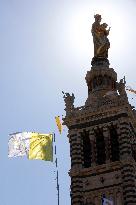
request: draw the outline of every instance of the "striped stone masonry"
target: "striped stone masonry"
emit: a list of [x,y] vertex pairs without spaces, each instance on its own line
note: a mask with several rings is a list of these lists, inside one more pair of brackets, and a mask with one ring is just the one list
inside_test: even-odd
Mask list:
[[82,149],[81,142],[81,138],[79,133],[75,132],[76,133],[73,133],[69,135],[70,149],[71,163],[71,167],[75,169],[78,169],[82,167]]
[[[79,171],[82,167],[82,161],[83,163],[82,156],[82,146],[81,133],[77,132],[77,130],[73,131],[71,131],[69,135],[70,148],[71,164],[71,168],[70,172],[73,173],[75,173]],[[72,176],[71,179],[71,205],[81,205],[82,199],[82,181],[80,177]]]
[[136,204],[136,190],[135,175],[136,175],[135,171],[134,162],[132,156],[130,134],[130,127],[128,122],[126,121],[128,120],[122,120],[120,121],[118,130],[119,136],[120,152],[120,156],[122,164],[121,175],[122,173],[122,185],[123,191],[124,205],[132,205]]
[[75,176],[71,177],[71,205],[81,205],[83,201],[83,192],[82,179],[79,177],[73,177]]

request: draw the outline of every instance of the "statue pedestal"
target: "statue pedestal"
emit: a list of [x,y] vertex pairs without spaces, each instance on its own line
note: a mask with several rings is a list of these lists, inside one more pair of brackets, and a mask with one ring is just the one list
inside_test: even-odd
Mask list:
[[109,67],[110,64],[108,59],[107,58],[99,57],[93,57],[91,63],[92,66],[99,66],[104,67],[102,66],[106,67]]

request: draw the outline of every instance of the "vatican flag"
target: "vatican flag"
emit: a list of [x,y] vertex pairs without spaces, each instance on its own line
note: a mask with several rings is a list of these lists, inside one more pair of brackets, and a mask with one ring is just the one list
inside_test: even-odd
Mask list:
[[20,133],[22,132],[18,133],[10,134],[10,138],[8,144],[8,157],[14,157],[23,156],[27,155],[27,154],[29,147],[29,143],[30,133],[26,132]]
[[9,139],[8,146],[8,157],[14,157],[23,156],[27,156],[29,160],[30,159],[39,159],[47,161],[53,161],[53,134],[43,134],[32,132],[21,132],[23,133],[19,133],[11,134],[11,138]]
[[53,140],[53,135],[51,134],[43,134],[35,133],[31,133],[30,142],[29,142],[30,144],[28,156],[28,159],[39,159],[47,161],[53,161],[53,148],[52,144]]
[[62,131],[62,125],[61,121],[60,116],[56,116],[55,118],[58,129],[61,135]]

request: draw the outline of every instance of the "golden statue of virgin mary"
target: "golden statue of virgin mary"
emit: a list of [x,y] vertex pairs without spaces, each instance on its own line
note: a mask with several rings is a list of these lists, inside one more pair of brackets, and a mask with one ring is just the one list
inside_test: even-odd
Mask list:
[[94,57],[97,58],[108,58],[108,49],[110,48],[110,44],[109,40],[107,36],[109,35],[110,27],[107,31],[107,27],[108,25],[106,23],[100,24],[101,22],[101,15],[97,14],[95,16],[94,14],[95,21],[92,25],[92,29],[91,30],[93,38],[94,48]]

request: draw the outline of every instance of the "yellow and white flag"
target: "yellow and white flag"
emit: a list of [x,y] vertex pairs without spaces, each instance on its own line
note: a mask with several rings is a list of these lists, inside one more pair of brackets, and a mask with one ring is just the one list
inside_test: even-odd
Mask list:
[[29,159],[39,159],[47,161],[53,161],[53,148],[52,144],[53,140],[53,135],[51,134],[46,134],[32,133],[30,140],[30,146],[28,156]]
[[62,123],[60,117],[61,116],[57,116],[55,117],[56,123],[56,124],[61,135],[62,131],[63,127],[62,128]]
[[21,132],[23,133],[18,133],[12,134],[10,139],[9,140],[8,145],[9,149],[8,153],[8,157],[14,157],[27,155],[28,159],[39,159],[47,161],[53,161],[53,134],[43,134],[32,132]]
[[15,157],[28,155],[27,154],[29,146],[29,142],[30,134],[29,132],[25,132],[21,133],[16,133],[9,135],[11,136],[8,143],[8,157]]

